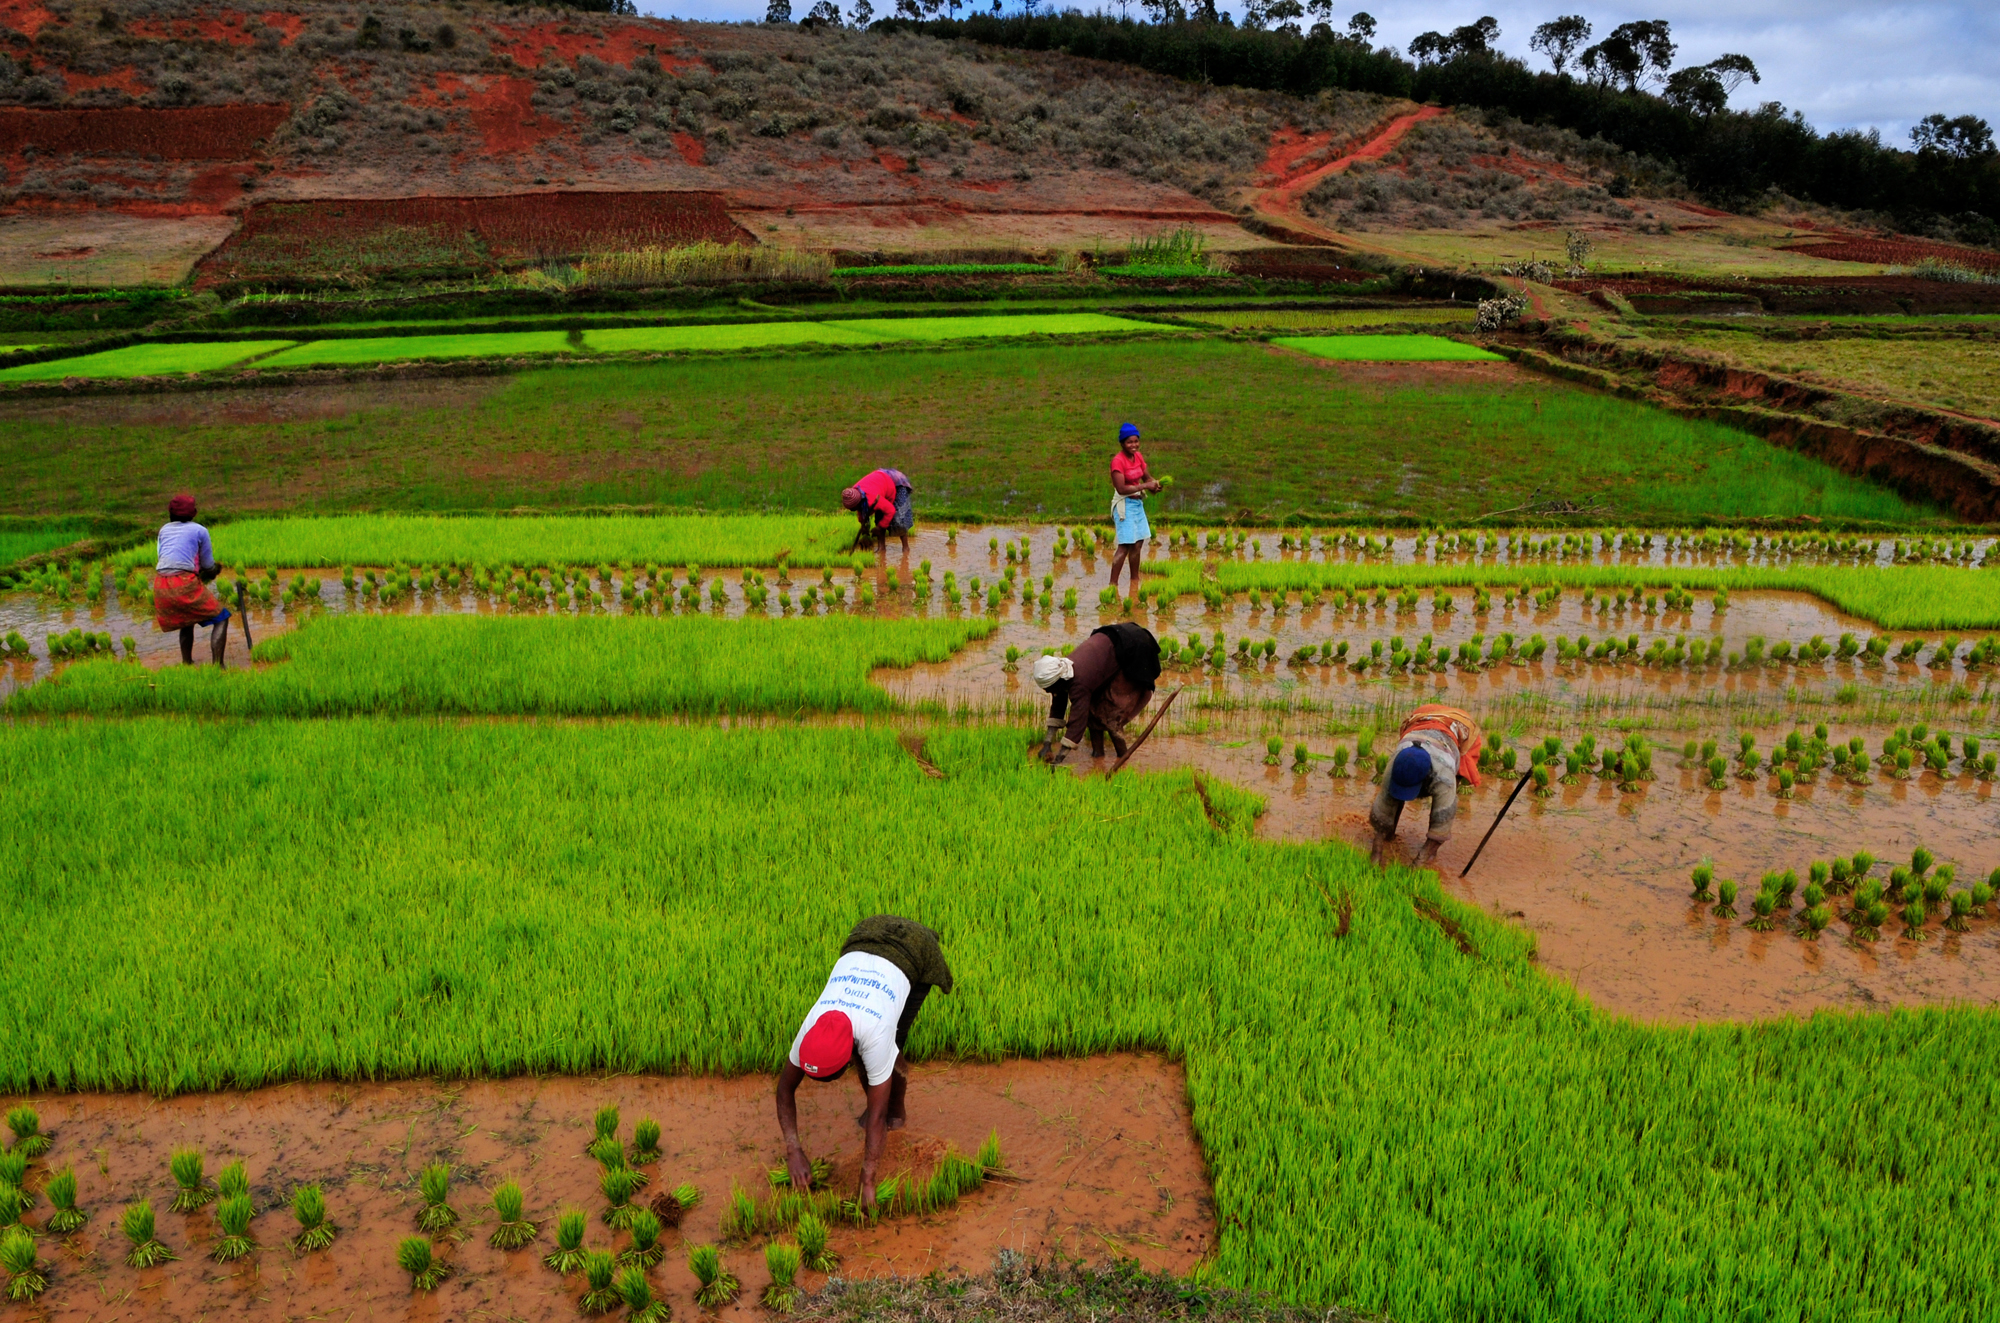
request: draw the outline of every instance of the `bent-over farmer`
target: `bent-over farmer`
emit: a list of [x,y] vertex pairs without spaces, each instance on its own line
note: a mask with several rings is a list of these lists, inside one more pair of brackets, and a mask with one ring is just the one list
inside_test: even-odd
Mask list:
[[1089,731],[1093,757],[1102,757],[1107,733],[1119,758],[1128,752],[1120,732],[1145,709],[1152,698],[1160,670],[1160,647],[1152,633],[1134,622],[1121,622],[1094,630],[1068,657],[1050,654],[1037,659],[1032,670],[1034,682],[1052,698],[1040,755],[1045,762],[1059,766]]
[[1145,494],[1163,490],[1162,484],[1151,478],[1139,445],[1140,433],[1136,425],[1128,422],[1121,425],[1118,452],[1111,458],[1110,469],[1114,496],[1111,504],[1115,547],[1110,567],[1109,585],[1115,590],[1122,567],[1129,567],[1127,597],[1136,595],[1143,551],[1151,533],[1144,502]]
[[801,1081],[810,1078],[826,1083],[841,1077],[858,1056],[866,1108],[859,1120],[866,1134],[859,1196],[864,1211],[873,1207],[877,1167],[888,1131],[906,1124],[907,1069],[902,1054],[910,1030],[928,993],[934,988],[950,995],[954,982],[934,931],[917,922],[892,915],[877,915],[858,922],[844,942],[825,987],[800,1028],[778,1080],[776,1108],[793,1189],[802,1193],[810,1188],[810,1165],[798,1138],[796,1092]]
[[162,633],[178,631],[183,664],[193,665],[194,626],[203,625],[210,627],[210,649],[214,665],[223,666],[231,612],[223,606],[210,584],[219,572],[208,530],[194,521],[197,508],[192,496],[180,493],[169,500],[169,521],[158,531],[154,601],[157,625]]
[[841,499],[843,507],[856,513],[860,526],[853,545],[858,546],[869,537],[886,544],[887,535],[893,533],[899,537],[903,551],[907,554],[914,518],[911,485],[906,475],[895,469],[876,469],[843,491]]
[[1478,756],[1483,746],[1483,732],[1465,711],[1440,704],[1427,704],[1416,708],[1401,729],[1398,744],[1368,817],[1375,838],[1370,858],[1378,865],[1386,863],[1405,803],[1428,795],[1431,804],[1426,841],[1412,861],[1416,867],[1428,866],[1450,834],[1457,809],[1459,779],[1479,786]]

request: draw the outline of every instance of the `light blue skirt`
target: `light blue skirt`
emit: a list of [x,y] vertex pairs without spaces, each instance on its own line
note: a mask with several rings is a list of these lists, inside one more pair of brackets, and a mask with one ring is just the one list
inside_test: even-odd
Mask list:
[[1123,516],[1115,518],[1115,544],[1120,545],[1149,541],[1151,533],[1143,498],[1129,496],[1124,498]]

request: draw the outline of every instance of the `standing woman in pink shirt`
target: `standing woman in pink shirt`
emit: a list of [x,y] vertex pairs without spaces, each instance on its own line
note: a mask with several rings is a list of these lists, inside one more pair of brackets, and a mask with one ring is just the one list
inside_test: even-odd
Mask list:
[[1162,484],[1151,478],[1139,446],[1140,434],[1136,425],[1128,422],[1120,425],[1120,449],[1111,460],[1111,479],[1114,490],[1111,512],[1115,527],[1115,549],[1110,568],[1110,585],[1115,591],[1122,566],[1129,566],[1128,597],[1136,595],[1144,546],[1151,534],[1143,499],[1146,494],[1162,490]]

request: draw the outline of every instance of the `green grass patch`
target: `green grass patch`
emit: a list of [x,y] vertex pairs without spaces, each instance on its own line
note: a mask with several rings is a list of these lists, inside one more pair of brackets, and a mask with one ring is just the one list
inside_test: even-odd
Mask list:
[[1433,307],[1386,307],[1379,309],[1314,310],[1274,308],[1190,313],[1187,319],[1206,325],[1230,329],[1244,328],[1299,331],[1317,329],[1337,329],[1406,324],[1470,323],[1476,319],[1476,311],[1471,307],[1442,305]]
[[932,341],[966,338],[1035,335],[1104,334],[1168,330],[1177,328],[1096,313],[1058,313],[1035,315],[976,315],[956,317],[883,318],[834,321],[825,324],[884,338]]
[[[924,751],[947,775],[930,779],[887,729],[377,719],[248,722],[159,719],[14,723],[0,730],[0,886],[23,939],[0,965],[0,1089],[233,1089],[291,1079],[774,1071],[855,917],[886,910],[938,929],[959,989],[929,1001],[908,1043],[912,1057],[983,1060],[1152,1048],[1180,1059],[1214,1195],[1221,1281],[1406,1320],[1977,1319],[2000,1314],[2000,1279],[1989,1263],[2000,1128],[1990,1124],[2000,1015],[1980,1007],[1661,1027],[1601,1013],[1534,963],[1530,936],[1442,892],[1433,876],[1372,869],[1349,845],[1260,842],[1246,833],[1251,797],[1190,774],[1051,777],[1026,756],[1026,730],[932,730]],[[1416,902],[1450,917],[1472,950],[1465,954]],[[199,751],[200,790],[172,775]]]
[[586,347],[597,352],[655,351],[660,352],[737,350],[801,344],[873,344],[889,337],[868,333],[829,323],[799,322],[773,322],[752,324],[602,329],[585,331]]
[[853,278],[877,276],[991,275],[1060,274],[1060,268],[1036,263],[1005,263],[987,264],[959,263],[955,264],[909,264],[836,268],[830,273],[836,278]]
[[1398,362],[1506,361],[1503,356],[1473,345],[1440,337],[1420,335],[1338,335],[1276,338],[1273,343],[1321,358],[1344,361]]
[[[1562,565],[1413,565],[1317,564],[1309,562],[1223,562],[1214,579],[1225,592],[1324,590],[1384,586],[1425,588],[1482,585],[1521,585],[1608,589],[1680,587],[1692,590],[1780,590],[1813,593],[1842,611],[1871,620],[1881,628],[1903,630],[2000,629],[2000,575],[1990,570],[1944,566],[1703,566],[1667,567]],[[1200,566],[1192,561],[1165,562],[1166,582],[1179,592],[1199,593]]]
[[[624,563],[714,567],[775,565],[779,559],[814,568],[852,566],[855,521],[848,515],[606,516],[440,516],[371,514],[246,520],[219,526],[211,531],[219,560],[233,566],[334,568],[345,565],[430,564],[521,564],[529,566]],[[150,542],[119,553],[119,567],[153,564],[156,552]]]
[[132,715],[158,713],[275,717],[387,714],[473,716],[534,714],[575,717],[695,715],[845,710],[877,713],[897,706],[896,700],[868,680],[871,668],[940,661],[997,627],[991,620],[888,620],[840,615],[789,620],[600,616],[570,618],[451,615],[435,617],[327,615],[257,645],[257,661],[285,663],[263,670],[171,667],[156,672],[118,661],[84,663],[14,693],[7,706],[12,714]]
[[71,377],[92,378],[126,378],[185,374],[217,370],[295,343],[289,339],[175,344],[151,343],[0,369],[0,382],[55,381]]
[[1912,524],[1938,515],[1890,491],[1744,433],[1528,374],[1405,371],[1394,375],[1329,372],[1310,359],[1256,345],[1192,336],[1106,343],[1050,342],[912,352],[610,361],[459,383],[382,383],[327,391],[328,411],[238,422],[208,410],[163,419],[156,401],[99,398],[86,410],[20,409],[0,431],[0,513],[106,509],[158,522],[161,493],[190,489],[211,509],[226,497],[243,513],[258,509],[448,511],[626,505],[751,512],[836,509],[839,489],[883,463],[911,474],[919,515],[942,504],[995,515],[1104,518],[1107,467],[1120,421],[1141,425],[1155,471],[1176,476],[1175,489],[1148,504],[1156,526],[1195,524],[1247,509],[1263,520],[1297,514],[1340,525],[1393,516],[1456,523],[1553,494],[1610,507],[1617,522],[1653,526],[1793,515]]
[[59,520],[40,525],[19,526],[9,521],[0,521],[0,568],[8,567],[26,558],[80,541],[89,535],[88,525],[79,520]]
[[260,362],[258,367],[277,369],[306,366],[355,364],[423,359],[442,359],[572,352],[573,347],[565,330],[475,334],[356,338],[316,341],[299,345]]

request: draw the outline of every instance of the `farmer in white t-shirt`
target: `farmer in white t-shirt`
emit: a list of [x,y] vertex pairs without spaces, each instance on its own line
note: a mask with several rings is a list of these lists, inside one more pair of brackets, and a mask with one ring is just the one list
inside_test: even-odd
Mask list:
[[905,1096],[908,1079],[901,1053],[922,1002],[934,986],[949,995],[954,982],[933,930],[897,916],[879,915],[860,921],[848,936],[825,987],[797,1033],[777,1085],[777,1112],[794,1190],[810,1188],[810,1165],[797,1137],[797,1088],[802,1080],[812,1078],[824,1082],[839,1078],[858,1056],[866,1109],[860,1119],[866,1135],[859,1194],[863,1210],[873,1208],[876,1168],[888,1131],[906,1124]]

